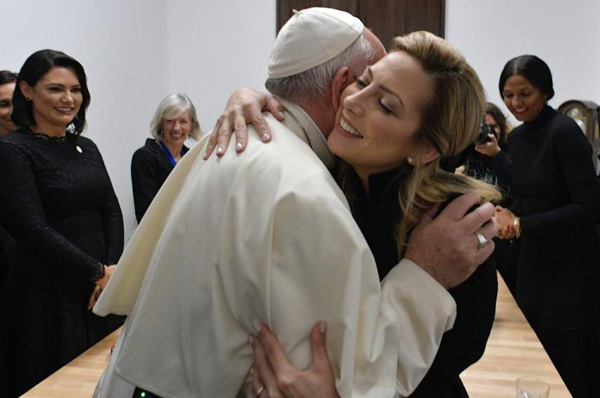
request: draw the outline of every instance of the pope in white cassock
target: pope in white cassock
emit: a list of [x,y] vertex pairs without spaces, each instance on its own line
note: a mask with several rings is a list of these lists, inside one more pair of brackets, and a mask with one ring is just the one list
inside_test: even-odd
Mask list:
[[[253,357],[248,338],[256,321],[265,321],[277,335],[295,367],[303,368],[310,363],[309,331],[316,320],[328,321],[327,348],[336,376],[336,385],[341,397],[390,397],[408,395],[417,386],[433,360],[443,333],[454,325],[455,303],[445,289],[414,262],[404,258],[380,284],[374,259],[351,214],[346,199],[327,169],[335,162],[326,145],[327,115],[335,113],[334,106],[306,107],[300,98],[292,102],[280,97],[287,113],[284,124],[267,115],[274,141],[264,146],[251,132],[248,149],[238,156],[202,158],[207,136],[188,153],[170,175],[136,231],[93,312],[102,315],[112,313],[129,315],[107,368],[95,391],[95,397],[130,398],[136,386],[164,398],[228,397],[252,396],[249,386]],[[297,12],[278,34],[269,64],[269,76],[273,79],[287,78],[348,54],[346,50],[362,40],[373,43],[373,36],[359,20],[342,11],[315,8]],[[359,73],[372,59],[348,60],[349,73]],[[338,96],[342,88],[333,76],[328,92]],[[371,55],[381,57],[374,47],[371,43]]]

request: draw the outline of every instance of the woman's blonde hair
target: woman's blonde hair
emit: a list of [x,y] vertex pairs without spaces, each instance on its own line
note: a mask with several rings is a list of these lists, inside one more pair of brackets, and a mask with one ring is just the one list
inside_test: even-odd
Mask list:
[[[458,194],[473,192],[479,194],[483,202],[501,199],[501,195],[493,186],[463,175],[454,173],[454,169],[444,170],[451,159],[462,153],[474,140],[485,117],[486,101],[482,85],[475,71],[466,61],[459,51],[446,41],[428,32],[419,31],[394,39],[390,51],[403,51],[418,61],[430,79],[433,94],[431,102],[422,109],[420,126],[413,138],[417,148],[425,148],[432,146],[439,152],[440,158],[425,164],[415,153],[413,165],[406,165],[400,168],[396,177],[399,186],[398,197],[403,217],[397,228],[398,253],[401,258],[405,251],[410,233],[418,223],[427,209],[437,202],[444,202]],[[356,185],[347,181],[351,173],[346,172],[343,183],[344,188]]]

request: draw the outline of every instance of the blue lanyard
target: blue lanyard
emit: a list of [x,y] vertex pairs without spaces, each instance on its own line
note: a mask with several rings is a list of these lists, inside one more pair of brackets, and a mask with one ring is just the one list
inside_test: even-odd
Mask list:
[[[169,150],[166,146],[162,141],[159,141],[159,143],[161,147],[167,156],[173,167],[175,167],[177,163],[171,154]],[[183,157],[183,150],[182,148],[181,154]]]

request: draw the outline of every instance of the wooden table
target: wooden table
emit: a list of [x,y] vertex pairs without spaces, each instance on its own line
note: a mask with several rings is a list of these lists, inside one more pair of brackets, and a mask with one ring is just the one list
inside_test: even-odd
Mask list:
[[[533,331],[529,326],[503,281],[499,277],[499,290],[495,322],[483,358],[461,375],[471,398],[515,398],[515,380],[521,376],[534,376],[544,380],[551,385],[550,398],[572,398]],[[28,398],[90,398],[97,382],[108,361],[110,348],[117,339],[120,330],[117,330],[22,396]]]
[[91,398],[97,382],[108,362],[111,347],[116,341],[120,332],[119,328],[111,334],[46,379],[22,396],[28,398]]

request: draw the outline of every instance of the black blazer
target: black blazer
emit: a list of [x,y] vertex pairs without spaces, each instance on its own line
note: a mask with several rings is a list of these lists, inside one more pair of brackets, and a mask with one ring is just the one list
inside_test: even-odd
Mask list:
[[[131,174],[136,218],[139,223],[160,188],[174,167],[158,143],[154,139],[150,138],[146,140],[144,147],[139,148],[133,155],[131,166]],[[183,151],[185,154],[189,149],[184,146]]]

